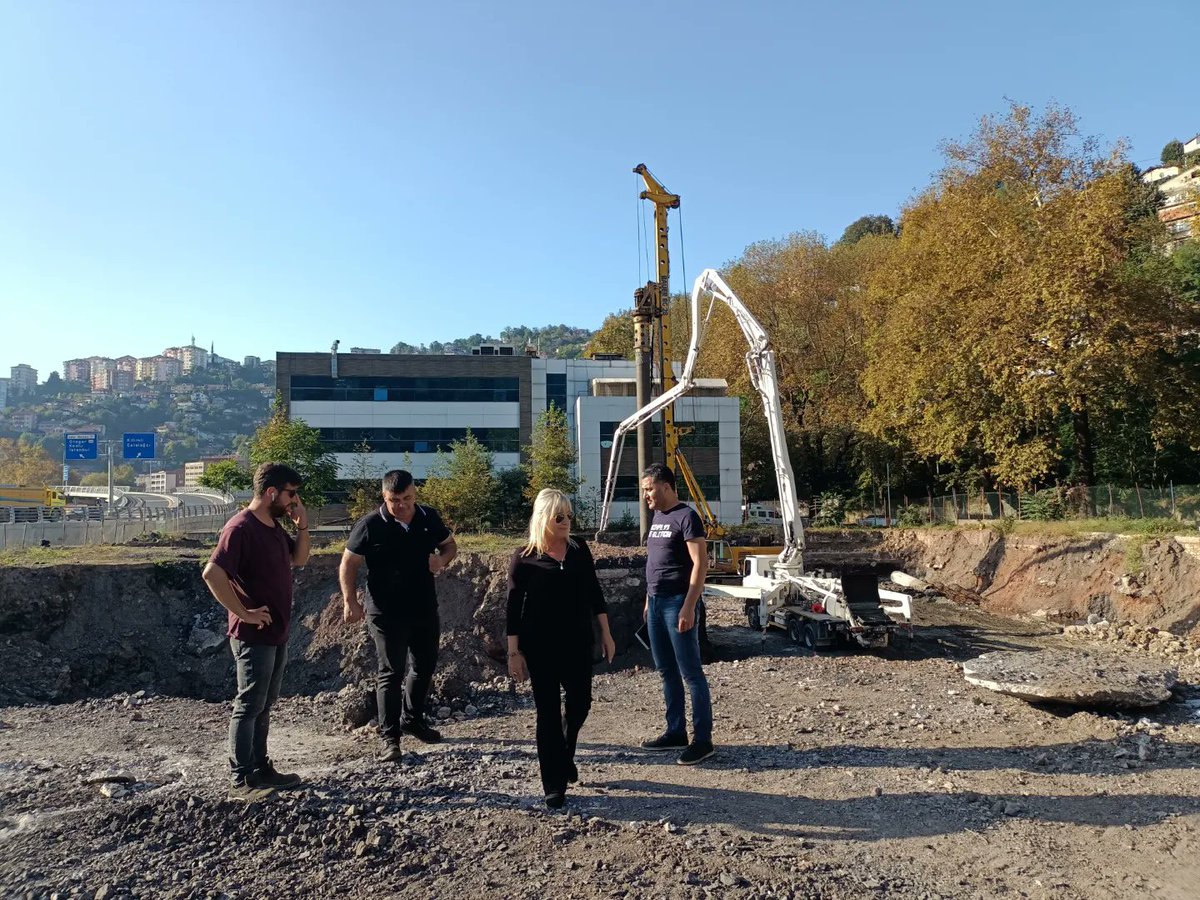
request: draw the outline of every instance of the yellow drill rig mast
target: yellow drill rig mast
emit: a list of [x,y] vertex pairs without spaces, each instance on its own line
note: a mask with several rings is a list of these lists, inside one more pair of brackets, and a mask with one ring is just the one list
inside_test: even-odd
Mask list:
[[[680,196],[669,192],[653,175],[643,163],[632,170],[642,178],[646,188],[640,193],[639,198],[653,202],[655,211],[656,267],[657,279],[635,292],[635,344],[643,352],[655,344],[654,332],[657,325],[658,340],[654,355],[658,357],[662,394],[675,387],[676,381],[671,361],[671,339],[669,315],[669,287],[670,265],[668,242],[668,210],[680,208]],[[673,405],[668,405],[662,410],[663,422],[664,462],[673,472],[678,470],[704,524],[707,537],[711,540],[722,538],[726,532],[718,522],[685,458],[679,451],[679,437],[684,431],[676,426]],[[649,442],[642,426],[638,433],[639,447],[649,447]],[[647,461],[639,457],[639,475]],[[638,397],[639,407],[650,399]]]

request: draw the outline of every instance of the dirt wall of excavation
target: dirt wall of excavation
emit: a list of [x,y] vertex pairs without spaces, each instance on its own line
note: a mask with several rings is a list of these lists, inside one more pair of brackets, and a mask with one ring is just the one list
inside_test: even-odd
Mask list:
[[[0,705],[64,701],[138,690],[216,700],[229,698],[234,675],[224,635],[224,616],[201,581],[202,558],[194,553],[168,561],[130,565],[71,565],[0,568]],[[898,564],[917,575],[974,593],[985,610],[1002,615],[1034,615],[1065,622],[1082,620],[1092,613],[1113,622],[1133,622],[1200,639],[1200,537],[1145,538],[1112,537],[1054,538],[1006,534],[989,529],[814,533],[806,558],[812,566],[864,563],[883,570]],[[297,574],[289,669],[284,688],[289,693],[343,692],[351,719],[370,718],[374,652],[364,626],[344,626],[336,578],[337,556],[317,556]],[[446,701],[461,694],[469,683],[489,681],[504,673],[505,584],[507,556],[463,553],[438,580],[443,640],[435,691]],[[644,595],[643,557],[639,549],[597,546],[595,552],[619,653],[630,646]]]

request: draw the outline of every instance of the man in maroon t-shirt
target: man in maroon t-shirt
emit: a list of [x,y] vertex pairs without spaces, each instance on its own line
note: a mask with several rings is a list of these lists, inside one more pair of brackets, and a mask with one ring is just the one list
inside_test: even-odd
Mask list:
[[[214,597],[228,612],[228,635],[236,665],[238,690],[233,705],[229,733],[229,757],[232,780],[229,797],[250,802],[268,797],[276,788],[293,787],[300,782],[299,776],[276,772],[267,752],[270,710],[278,696],[287,659],[287,643],[292,607],[292,567],[306,564],[310,551],[307,513],[298,493],[304,479],[292,468],[279,463],[263,463],[254,474],[254,500],[226,523],[202,576]],[[294,540],[278,522],[286,514],[298,529]]]

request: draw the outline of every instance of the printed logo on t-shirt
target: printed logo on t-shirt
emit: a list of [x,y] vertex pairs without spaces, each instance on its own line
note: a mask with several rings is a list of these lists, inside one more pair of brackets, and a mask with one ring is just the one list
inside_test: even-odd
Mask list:
[[650,540],[670,540],[672,536],[672,527],[671,523],[651,524],[647,539]]

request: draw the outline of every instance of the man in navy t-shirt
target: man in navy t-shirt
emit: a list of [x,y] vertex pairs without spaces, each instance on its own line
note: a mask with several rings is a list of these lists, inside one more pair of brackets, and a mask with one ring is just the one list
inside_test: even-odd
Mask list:
[[[655,665],[662,678],[666,710],[666,732],[641,744],[645,750],[682,750],[678,763],[691,766],[713,755],[711,695],[702,667],[696,617],[708,564],[705,535],[702,523],[696,512],[677,497],[674,471],[657,462],[645,469],[640,487],[653,516],[647,538],[647,599],[644,611]],[[688,742],[684,701],[684,682],[692,699],[693,739]]]

